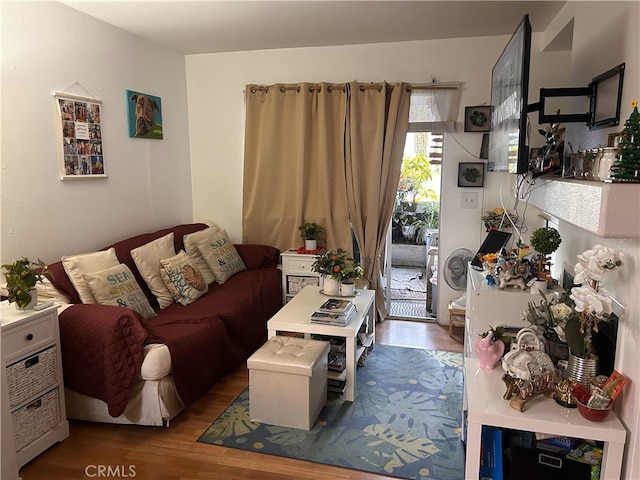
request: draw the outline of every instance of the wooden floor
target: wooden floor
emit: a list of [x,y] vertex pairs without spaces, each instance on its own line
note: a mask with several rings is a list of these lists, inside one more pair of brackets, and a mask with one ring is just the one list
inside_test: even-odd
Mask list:
[[[70,437],[46,451],[21,469],[20,474],[23,480],[33,480],[105,478],[133,478],[141,480],[185,480],[189,479],[244,480],[248,479],[267,480],[371,480],[388,479],[388,477],[352,470],[198,443],[197,439],[248,384],[248,372],[245,366],[240,366],[216,384],[209,392],[171,422],[170,428],[114,425],[75,421],[70,421]],[[448,329],[435,323],[388,320],[376,326],[376,343],[440,350],[462,352],[462,344],[448,336]]]

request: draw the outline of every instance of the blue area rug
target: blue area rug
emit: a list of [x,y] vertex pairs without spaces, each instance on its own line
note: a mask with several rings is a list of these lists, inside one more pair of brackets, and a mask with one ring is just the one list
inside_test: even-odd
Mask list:
[[462,399],[462,354],[455,353],[396,347],[377,344],[367,357],[365,365],[357,369],[356,399],[353,403],[344,401],[342,396],[330,396],[312,430],[308,431],[255,423],[249,421],[249,393],[247,388],[200,437],[199,442],[332,465],[401,478],[414,479],[461,480],[464,476],[464,447],[460,440]]

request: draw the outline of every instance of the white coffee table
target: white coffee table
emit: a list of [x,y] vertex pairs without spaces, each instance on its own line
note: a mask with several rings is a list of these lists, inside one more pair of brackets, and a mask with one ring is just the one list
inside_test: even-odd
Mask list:
[[367,347],[363,345],[358,346],[358,334],[362,325],[366,324],[367,346],[375,344],[375,296],[373,290],[357,290],[357,295],[353,297],[347,297],[355,303],[357,313],[355,318],[346,326],[325,325],[311,322],[310,317],[317,308],[330,297],[321,293],[321,287],[313,286],[306,286],[277,313],[267,323],[269,339],[279,332],[303,333],[306,339],[312,334],[325,335],[345,338],[346,344],[346,366],[345,371],[335,378],[346,380],[345,395],[346,401],[354,402],[355,396],[356,365],[358,360]]

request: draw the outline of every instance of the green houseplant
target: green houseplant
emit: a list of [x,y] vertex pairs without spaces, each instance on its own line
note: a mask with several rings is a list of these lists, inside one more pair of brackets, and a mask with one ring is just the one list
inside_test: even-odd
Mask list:
[[5,264],[1,266],[4,275],[7,282],[7,297],[10,303],[16,303],[19,309],[23,310],[31,303],[33,295],[35,295],[35,287],[37,282],[42,282],[46,275],[50,274],[48,267],[43,261],[31,262],[28,258],[24,257],[11,264]]
[[313,222],[308,222],[299,226],[298,229],[300,231],[300,235],[305,241],[305,249],[308,251],[315,251],[317,248],[317,241],[324,230],[323,227]]
[[544,271],[547,264],[549,255],[557,250],[561,243],[561,237],[558,231],[552,227],[542,227],[537,229],[531,234],[530,239],[531,246],[539,253],[538,264],[538,279],[549,281],[550,280],[548,272]]

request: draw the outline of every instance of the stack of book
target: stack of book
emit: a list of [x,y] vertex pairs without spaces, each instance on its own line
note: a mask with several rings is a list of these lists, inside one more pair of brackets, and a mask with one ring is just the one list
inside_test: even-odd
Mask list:
[[311,315],[311,322],[332,325],[345,326],[356,316],[356,309],[354,303],[345,299],[329,298]]

